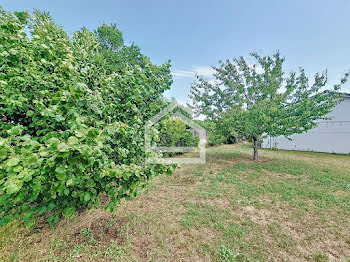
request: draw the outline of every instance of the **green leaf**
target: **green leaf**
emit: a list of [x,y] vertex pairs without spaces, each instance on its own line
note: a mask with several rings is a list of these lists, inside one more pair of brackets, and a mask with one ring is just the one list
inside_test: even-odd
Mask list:
[[42,206],[39,210],[38,212],[40,213],[44,213],[47,209],[47,207],[46,206]]
[[83,106],[86,104],[86,100],[80,100],[80,102],[79,100],[77,104],[82,107]]
[[31,220],[29,219],[31,219],[33,215],[33,211],[30,211],[26,214],[25,219],[27,222]]
[[46,144],[49,145],[57,145],[60,141],[58,138],[54,137],[50,138],[49,140],[47,140]]
[[77,137],[73,136],[72,136],[68,138],[68,144],[70,145],[74,145],[79,143],[79,141]]
[[67,160],[69,164],[71,164],[72,165],[77,163],[77,161],[76,157],[68,157],[68,160]]
[[7,165],[10,166],[14,166],[18,165],[18,164],[20,161],[20,159],[16,158],[12,158],[8,160]]
[[66,119],[61,115],[56,115],[55,118],[55,120],[59,122],[62,122]]
[[24,168],[21,166],[15,166],[17,167],[13,168],[13,171],[18,173],[19,172]]
[[7,187],[5,188],[7,188],[7,192],[8,194],[12,194],[18,192],[21,188],[22,187],[15,182],[16,181],[10,181],[12,182],[8,183]]
[[10,55],[7,51],[2,51],[4,52],[0,53],[0,55],[6,57]]
[[69,186],[73,185],[74,183],[73,179],[71,178],[67,180],[66,185]]
[[61,181],[65,179],[66,175],[65,173],[56,173],[56,175],[57,179]]
[[50,212],[55,208],[55,204],[54,203],[50,203],[47,208],[47,211]]
[[63,167],[62,165],[58,167],[54,170],[58,173],[61,174],[65,173],[66,170],[64,166]]
[[97,136],[98,135],[98,131],[94,129],[93,130],[89,130],[88,133],[88,135],[87,136],[91,138],[93,138]]
[[30,229],[32,229],[34,226],[36,221],[34,220],[36,219],[32,219],[26,222],[26,226]]
[[33,155],[29,157],[28,162],[28,163],[33,164],[37,163],[38,159],[39,158],[35,155]]
[[57,148],[59,152],[68,152],[69,150],[69,148],[67,144],[65,143],[61,143],[57,145]]
[[7,155],[7,150],[3,148],[1,148],[0,151],[0,159],[5,159]]
[[84,194],[84,201],[87,202],[91,199],[91,196],[89,192],[88,192]]
[[73,207],[69,207],[65,209],[64,208],[63,215],[63,216],[67,218],[69,216],[75,212],[75,208]]
[[84,130],[77,130],[76,129],[75,134],[78,138],[82,138],[83,137],[86,135],[86,131]]
[[34,114],[34,111],[31,111],[31,110],[27,112],[27,116],[31,117],[34,116],[35,112]]

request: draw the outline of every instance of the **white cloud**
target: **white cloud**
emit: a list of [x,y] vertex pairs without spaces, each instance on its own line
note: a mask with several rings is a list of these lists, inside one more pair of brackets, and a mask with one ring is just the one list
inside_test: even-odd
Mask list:
[[192,66],[190,69],[186,70],[176,70],[173,72],[172,73],[173,76],[180,77],[185,77],[194,78],[196,74],[197,74],[204,77],[213,77],[213,75],[215,72],[215,71],[212,67],[208,66]]
[[191,71],[181,70],[176,70],[173,72],[172,73],[173,76],[182,77],[189,77],[191,78],[195,76],[195,73]]
[[194,66],[193,69],[193,71],[199,75],[206,77],[213,77],[213,75],[215,72],[215,70],[210,66]]
[[[185,70],[176,70],[172,72],[172,75],[176,77],[179,77],[194,78],[196,74],[204,77],[207,78],[214,78],[213,73],[214,75],[215,71],[211,66],[193,66],[189,69]],[[263,68],[259,65],[256,65],[256,72],[260,74],[264,72]],[[253,63],[249,63],[247,64],[251,67],[253,67]]]

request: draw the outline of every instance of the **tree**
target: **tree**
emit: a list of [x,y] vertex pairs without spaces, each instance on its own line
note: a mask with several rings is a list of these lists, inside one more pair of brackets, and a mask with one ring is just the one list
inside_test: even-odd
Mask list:
[[[115,76],[114,87],[116,88],[118,109],[122,111],[127,107],[131,115],[137,115],[141,114],[141,118],[144,123],[163,109],[167,104],[164,100],[163,94],[165,90],[169,89],[172,83],[172,77],[170,71],[170,61],[159,66],[152,64],[149,58],[141,53],[140,48],[133,44],[129,46],[125,45],[122,37],[122,33],[118,30],[115,24],[108,25],[103,24],[95,31],[99,44],[99,53],[104,59],[105,63],[104,68],[106,68],[108,73]],[[128,121],[121,114],[120,121]],[[137,108],[137,111],[133,111],[132,108]],[[138,78],[134,77],[138,74]]]
[[100,44],[100,51],[106,59],[107,63],[107,68],[112,72],[120,73],[123,69],[123,66],[127,63],[133,67],[137,65],[141,66],[143,69],[147,61],[147,57],[142,54],[139,47],[134,44],[129,46],[125,45],[122,33],[117,27],[116,24],[112,24],[108,25],[104,24],[99,26],[95,32],[96,35]]
[[304,71],[301,67],[298,73],[292,72],[286,77],[283,68],[284,58],[277,52],[272,56],[261,56],[255,52],[250,54],[255,63],[251,65],[242,57],[224,61],[219,61],[219,67],[212,67],[215,71],[214,76],[216,80],[214,83],[197,75],[197,80],[191,87],[190,96],[192,103],[191,107],[198,114],[205,115],[208,120],[219,121],[221,126],[233,133],[244,135],[252,139],[254,147],[254,160],[258,159],[258,142],[264,135],[277,136],[282,135],[287,137],[293,134],[306,132],[317,125],[316,121],[325,117],[340,100],[338,92],[342,84],[348,80],[349,72],[345,75],[340,84],[336,85],[330,90],[324,91],[327,81],[327,71],[315,74],[314,81],[311,85]]
[[171,174],[174,166],[155,164],[145,164],[146,153],[144,148],[144,123],[163,106],[162,91],[170,88],[171,76],[168,63],[160,66],[152,64],[148,59],[143,59],[142,66],[132,60],[119,60],[117,69],[111,69],[111,51],[106,57],[104,46],[96,34],[84,28],[74,34],[73,39],[59,26],[55,24],[47,13],[8,12],[0,10],[0,225],[14,218],[25,217],[28,223],[33,224],[37,213],[45,213],[49,222],[53,223],[58,221],[62,215],[67,216],[76,210],[99,205],[101,194],[108,194],[110,201],[105,208],[113,210],[123,198],[129,199],[137,194],[138,190],[146,185],[147,181],[158,174]]

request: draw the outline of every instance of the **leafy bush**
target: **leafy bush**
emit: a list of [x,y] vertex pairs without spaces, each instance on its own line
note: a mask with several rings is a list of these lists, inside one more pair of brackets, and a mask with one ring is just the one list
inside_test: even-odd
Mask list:
[[[47,213],[49,222],[57,222],[61,215],[68,215],[76,210],[100,204],[100,193],[105,193],[111,198],[106,208],[113,210],[122,198],[131,198],[152,177],[162,173],[171,174],[174,167],[156,164],[144,165],[144,123],[163,108],[162,93],[171,85],[170,64],[159,66],[154,65],[134,47],[129,49],[120,42],[121,48],[130,51],[121,53],[110,53],[116,38],[104,39],[103,34],[93,33],[85,29],[78,31],[71,40],[64,30],[52,22],[48,14],[37,12],[31,15],[26,12],[9,13],[0,9],[0,207],[0,225],[25,214],[27,222],[34,223],[36,213]],[[125,54],[131,59],[120,59],[117,68],[111,67],[113,55],[120,58]],[[103,25],[102,28],[117,35],[119,31],[115,27]]]
[[214,146],[212,145],[218,145],[224,143],[229,138],[224,135],[222,130],[219,127],[216,122],[207,120],[203,121],[198,121],[198,122],[202,127],[208,131],[208,145]]
[[[173,118],[175,119],[169,118],[171,119],[166,119],[160,122],[159,141],[157,146],[172,147],[197,147],[199,142],[199,136],[195,136],[191,130],[187,129],[187,125],[179,118]],[[164,155],[170,156],[175,154],[168,153]]]

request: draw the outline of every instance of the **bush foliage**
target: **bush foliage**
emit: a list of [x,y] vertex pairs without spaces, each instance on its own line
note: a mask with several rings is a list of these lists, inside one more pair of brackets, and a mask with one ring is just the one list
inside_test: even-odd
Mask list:
[[[191,130],[187,128],[187,126],[182,120],[178,118],[173,118],[175,119],[169,118],[171,119],[166,119],[160,122],[160,125],[158,146],[173,147],[197,147],[199,142],[199,136],[195,136]],[[170,156],[174,155],[174,153],[167,153],[166,155]]]
[[220,123],[218,123],[215,121],[207,120],[203,120],[205,121],[197,121],[198,125],[199,124],[208,131],[208,145],[214,146],[212,145],[218,145],[223,143],[227,141],[228,138],[224,131],[225,130],[220,129]]
[[106,208],[113,210],[122,198],[131,198],[152,177],[162,173],[171,174],[174,167],[157,164],[144,165],[144,123],[163,108],[162,92],[171,86],[170,63],[159,66],[152,64],[148,58],[141,54],[137,46],[125,46],[120,31],[114,26],[102,25],[95,33],[84,28],[76,33],[71,39],[64,30],[53,22],[48,14],[36,11],[33,15],[26,12],[11,13],[0,10],[0,205],[0,224],[25,215],[28,222],[33,223],[36,214],[46,212],[50,223],[58,222],[62,214],[66,216],[79,209],[99,205],[101,192],[107,194],[111,200]]

